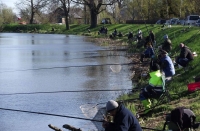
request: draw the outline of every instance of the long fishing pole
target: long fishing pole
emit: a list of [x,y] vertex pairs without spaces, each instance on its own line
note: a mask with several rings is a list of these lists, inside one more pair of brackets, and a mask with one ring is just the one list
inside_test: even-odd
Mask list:
[[111,63],[107,64],[93,65],[87,65],[73,66],[66,66],[54,67],[44,68],[40,68],[26,69],[18,70],[4,71],[0,72],[0,73],[13,72],[23,71],[38,70],[46,70],[55,69],[70,68],[75,68],[79,67],[77,68],[82,67],[91,67],[104,66],[119,65],[125,65],[140,64],[145,64],[143,63],[137,62],[133,62],[131,63]]
[[[123,55],[104,55],[106,56],[102,55],[104,56],[97,56],[83,57],[78,58],[66,59],[69,60],[81,59],[94,58],[106,57],[110,57],[121,56],[125,56]],[[112,50],[111,49],[111,51],[112,51]]]
[[[100,120],[90,119],[80,117],[76,117],[65,115],[54,114],[50,113],[36,112],[32,111],[20,110],[14,109],[4,108],[0,108],[0,110],[12,111],[19,112],[28,113],[35,114],[46,115],[51,116],[64,117],[76,119],[85,120],[99,122],[104,122],[104,120]],[[141,127],[142,129],[146,129],[158,131],[162,131],[163,130],[153,129],[154,128]]]
[[0,110],[12,111],[19,112],[30,113],[35,114],[46,115],[51,116],[64,117],[77,119],[86,120],[99,122],[103,122],[103,120],[88,119],[86,118],[79,117],[75,117],[67,115],[62,115],[49,113],[39,112],[30,111],[22,110],[13,109],[7,108],[0,108]]
[[6,95],[19,95],[34,94],[42,94],[57,93],[64,93],[79,92],[106,92],[104,91],[109,92],[116,91],[114,92],[119,91],[133,90],[137,90],[133,88],[134,89],[120,89],[106,90],[84,90],[70,91],[60,91],[46,92],[34,92],[20,93],[10,93],[0,94],[1,96]]

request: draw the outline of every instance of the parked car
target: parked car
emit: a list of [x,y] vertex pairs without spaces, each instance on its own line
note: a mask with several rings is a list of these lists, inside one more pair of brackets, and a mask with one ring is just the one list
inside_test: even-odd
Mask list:
[[200,26],[200,19],[198,19],[195,24],[195,26]]
[[199,18],[200,20],[200,16],[198,15],[191,15],[187,16],[185,21],[185,25],[195,25],[196,22]]
[[172,25],[178,24],[179,19],[177,18],[172,18],[171,20],[170,18],[169,24]]
[[159,20],[155,23],[158,24],[165,24],[166,22],[166,20],[162,19]]
[[101,22],[101,24],[111,24],[111,22],[110,18],[103,18]]
[[171,24],[170,20],[165,20],[167,21],[163,24],[167,25],[171,25],[170,22]]
[[185,20],[181,19],[183,20],[179,20],[178,19],[177,24],[181,25],[184,25],[185,24]]

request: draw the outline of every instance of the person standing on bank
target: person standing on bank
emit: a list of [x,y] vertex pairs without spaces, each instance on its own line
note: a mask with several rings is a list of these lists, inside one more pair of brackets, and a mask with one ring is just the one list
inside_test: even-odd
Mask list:
[[138,30],[137,37],[139,43],[141,41],[142,37],[142,32],[139,28]]
[[170,39],[169,40],[168,35],[164,35],[164,42],[162,44],[162,50],[165,50],[168,54],[172,49],[172,43]]
[[142,129],[138,121],[134,115],[133,116],[132,112],[127,109],[124,105],[117,102],[113,100],[109,100],[106,105],[106,110],[109,115],[113,117],[113,121],[110,122],[106,119],[104,119],[104,121],[102,125],[105,129],[105,131],[142,131]]
[[155,41],[156,43],[155,38],[155,36],[152,30],[151,30],[149,34],[150,43],[151,41],[153,44],[153,48],[155,45]]

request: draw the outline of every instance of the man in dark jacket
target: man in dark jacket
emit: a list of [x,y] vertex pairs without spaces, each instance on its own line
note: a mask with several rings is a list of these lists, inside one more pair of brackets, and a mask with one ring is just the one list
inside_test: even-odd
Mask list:
[[189,48],[182,43],[179,44],[181,45],[179,45],[181,49],[181,51],[179,57],[176,58],[176,63],[184,67],[187,66],[188,63],[194,59],[194,57],[192,53]]
[[131,32],[129,32],[128,36],[128,40],[132,41],[133,39],[133,33]]
[[162,44],[162,50],[164,50],[168,53],[171,51],[172,47],[172,43],[170,39],[169,40],[168,35],[165,35],[164,38],[164,42]]
[[150,41],[153,43],[155,43],[155,36],[152,30],[151,30],[149,34]]
[[183,107],[178,107],[174,109],[173,109],[170,114],[167,115],[166,118],[167,123],[168,127],[169,130],[178,131],[182,130],[186,131],[190,129],[195,129],[199,128],[199,125],[200,123],[196,123],[195,120],[196,119],[195,115],[193,111],[187,108]]
[[125,105],[120,104],[117,102],[113,100],[111,100],[107,102],[106,106],[106,110],[113,120],[112,119],[108,121],[108,119],[105,119],[102,126],[105,128],[105,131],[142,131],[141,127],[138,121],[134,115],[128,109],[123,106]]

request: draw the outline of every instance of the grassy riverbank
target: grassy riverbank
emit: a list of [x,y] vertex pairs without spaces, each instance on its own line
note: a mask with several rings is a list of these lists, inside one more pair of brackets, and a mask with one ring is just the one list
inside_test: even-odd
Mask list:
[[[133,61],[138,61],[134,54],[144,50],[143,47],[139,49],[134,48],[136,43],[128,44],[127,42],[127,38],[126,34],[130,31],[136,33],[138,29],[141,29],[143,33],[143,36],[147,36],[149,31],[151,30],[155,33],[157,44],[158,46],[163,40],[163,36],[167,33],[172,42],[173,48],[171,53],[173,57],[179,54],[179,50],[178,45],[182,42],[188,46],[193,52],[197,52],[198,56],[194,60],[192,64],[193,68],[186,71],[183,69],[176,68],[176,75],[181,74],[173,78],[173,81],[166,85],[170,92],[172,99],[172,102],[161,105],[155,108],[150,116],[145,119],[142,125],[146,127],[157,128],[161,129],[163,125],[164,121],[164,114],[170,112],[174,108],[178,106],[183,106],[191,108],[197,116],[197,121],[200,121],[200,96],[198,91],[194,93],[188,93],[187,88],[187,84],[194,82],[194,77],[200,74],[200,65],[199,67],[200,62],[199,58],[200,54],[200,48],[199,44],[200,38],[200,27],[176,26],[172,26],[171,28],[165,27],[163,28],[159,25],[155,25],[119,24],[112,24],[110,25],[105,25],[108,29],[108,35],[98,35],[98,31],[102,25],[100,25],[96,28],[92,29],[88,32],[89,25],[71,25],[69,31],[65,31],[65,25],[9,25],[3,26],[3,32],[13,32],[36,33],[41,33],[64,34],[70,34],[91,36],[93,38],[99,38],[95,42],[99,43],[103,46],[116,45],[120,45],[127,46],[128,50],[129,58]],[[119,38],[117,37],[111,40],[110,41],[109,35],[113,32],[115,28],[119,31],[121,31],[124,36]],[[129,99],[135,97],[134,93],[131,95],[125,95],[119,98],[121,99]],[[128,103],[126,107],[130,108],[135,114],[134,103]],[[137,67],[130,69],[130,74],[138,68],[136,65],[132,65]],[[180,94],[178,95],[172,95],[173,94]]]

